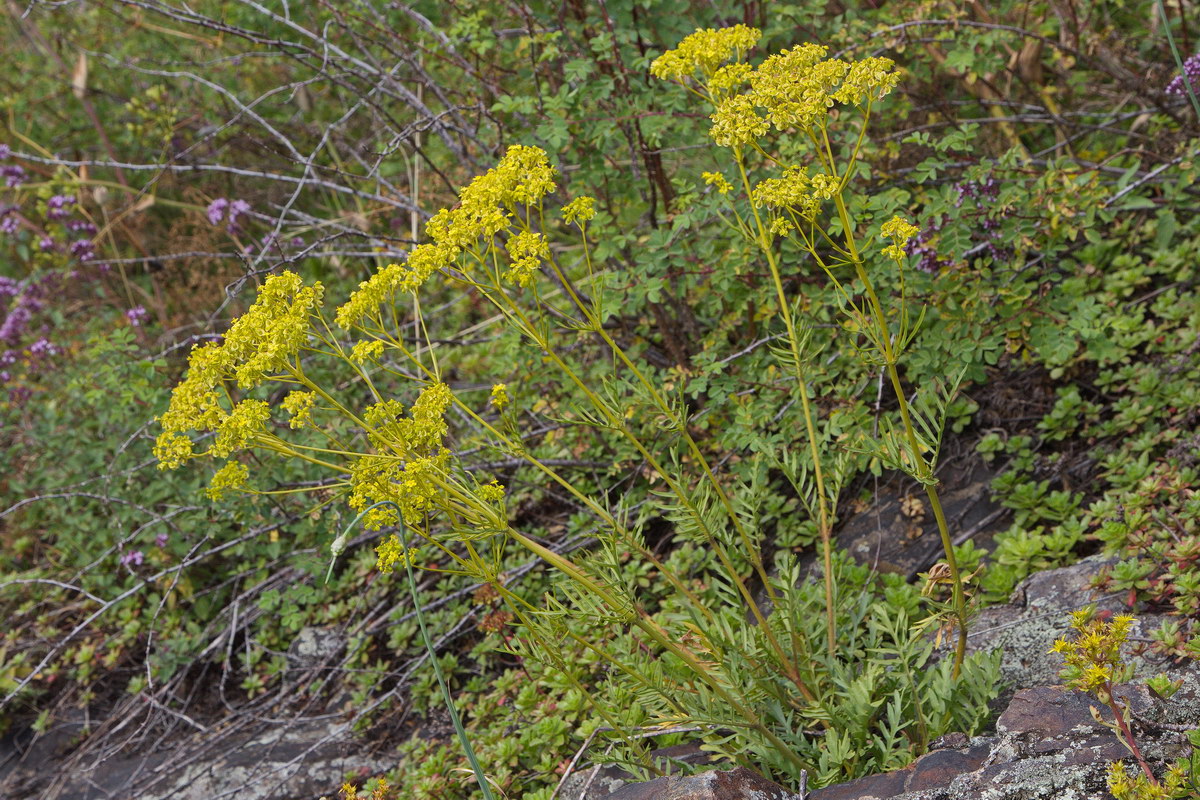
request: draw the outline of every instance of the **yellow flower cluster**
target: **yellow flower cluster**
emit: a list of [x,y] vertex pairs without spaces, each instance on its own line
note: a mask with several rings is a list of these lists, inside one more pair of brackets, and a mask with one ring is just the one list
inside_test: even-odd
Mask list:
[[158,469],[176,469],[189,459],[194,456],[191,440],[185,435],[174,432],[163,432],[157,439],[152,451],[154,456],[158,461]]
[[415,564],[415,560],[419,552],[417,548],[404,549],[397,535],[393,533],[376,548],[377,557],[377,567],[381,573],[391,573],[394,568],[406,568],[410,563]]
[[717,70],[707,82],[707,87],[711,97],[715,98],[734,93],[745,85],[753,71],[753,67],[741,62],[726,65]]
[[563,206],[562,211],[562,215],[565,222],[569,224],[589,221],[595,217],[594,198],[587,196],[580,196]]
[[769,129],[768,121],[759,116],[751,99],[742,93],[719,102],[715,111],[710,117],[713,123],[709,134],[718,145],[733,148],[739,148],[757,140],[766,134]]
[[175,469],[194,455],[188,432],[218,430],[218,436],[211,453],[223,458],[243,446],[265,423],[269,413],[265,403],[245,401],[227,415],[221,403],[221,389],[226,381],[235,380],[243,388],[254,388],[270,375],[283,370],[305,342],[309,333],[310,318],[322,304],[323,288],[319,282],[307,287],[297,274],[286,272],[267,279],[248,311],[231,325],[222,343],[210,343],[194,348],[190,355],[187,375],[173,390],[168,410],[158,418],[163,430],[153,448],[161,469]]
[[412,248],[404,265],[389,264],[366,281],[361,282],[346,303],[337,309],[335,320],[339,327],[347,329],[376,312],[380,305],[391,302],[397,292],[410,293],[417,291],[435,271],[454,265],[460,252],[459,248],[448,244],[426,243]]
[[366,408],[363,417],[368,427],[367,434],[372,445],[379,449],[391,449],[394,442],[402,441],[400,425],[404,418],[404,408],[401,403],[393,399],[387,399]]
[[492,388],[490,395],[490,402],[496,409],[502,409],[510,403],[510,398],[508,393],[506,384],[502,383],[497,383]]
[[788,167],[780,178],[765,179],[756,185],[751,194],[751,201],[757,207],[766,207],[777,210],[790,209],[804,218],[813,218],[819,205],[811,190],[812,182],[805,168],[797,167]]
[[692,78],[698,74],[707,80],[721,64],[731,59],[740,60],[742,54],[756,45],[761,36],[760,30],[739,24],[728,28],[718,29],[699,29],[682,40],[676,48],[661,55],[651,64],[651,75],[666,80],[682,80]]
[[[539,204],[544,196],[555,191],[557,172],[549,163],[545,150],[535,147],[515,145],[508,149],[496,167],[477,177],[459,192],[459,202],[453,209],[442,209],[426,223],[426,234],[434,241],[414,247],[403,266],[392,263],[361,284],[345,304],[338,308],[334,321],[345,330],[377,312],[379,306],[391,302],[397,292],[415,293],[436,271],[452,266],[463,251],[474,247],[480,239],[488,240],[510,227],[510,219],[518,206]],[[592,213],[590,204],[580,203],[577,210],[582,213]]]
[[1071,626],[1075,633],[1074,639],[1062,638],[1056,641],[1050,652],[1062,655],[1067,665],[1062,674],[1069,687],[1096,694],[1102,702],[1109,702],[1108,693],[1112,684],[1122,682],[1127,679],[1131,669],[1121,663],[1120,648],[1130,633],[1135,618],[1128,615],[1116,615],[1109,622],[1095,616],[1095,608],[1091,607],[1071,613]]
[[890,93],[897,84],[899,77],[890,59],[874,57],[851,63],[840,59],[826,59],[827,47],[806,43],[770,57],[750,75],[750,97],[755,106],[762,108],[771,124],[780,132],[794,129],[807,130],[821,125],[830,108],[836,104],[857,105],[865,99],[878,100]]
[[310,316],[322,305],[323,287],[319,282],[305,287],[301,278],[294,273],[287,271],[267,280],[250,308],[232,324],[221,347],[222,356],[229,361],[239,386],[250,389],[263,382],[269,374],[281,371],[307,339]]
[[356,342],[351,351],[350,357],[350,361],[356,364],[362,364],[369,360],[374,360],[379,358],[383,351],[384,347],[384,343],[379,340],[367,340]]
[[269,405],[264,401],[249,399],[238,403],[217,428],[217,436],[209,452],[214,457],[227,458],[235,452],[245,448],[251,439],[258,433],[265,430],[265,425],[271,415]]
[[233,461],[229,461],[214,474],[206,491],[207,496],[215,502],[222,500],[227,493],[242,488],[248,479],[248,468],[243,464]]
[[701,176],[707,185],[714,186],[719,194],[724,195],[731,191],[733,187],[723,174],[716,172],[702,172]]
[[311,413],[316,397],[314,392],[294,391],[285,396],[281,406],[290,416],[289,426],[293,429],[297,429],[311,423]]
[[906,257],[905,249],[908,242],[921,229],[900,216],[894,216],[891,220],[883,224],[881,231],[881,238],[891,239],[893,243],[883,249],[883,254],[899,263]]
[[[710,133],[716,144],[737,149],[762,137],[773,126],[777,131],[810,130],[821,127],[834,104],[853,105],[882,98],[896,88],[899,78],[891,59],[872,57],[853,62],[827,58],[827,47],[807,43],[771,56],[755,69],[740,63],[718,68],[725,60],[737,59],[758,41],[759,32],[741,25],[726,29],[698,31],[684,39],[677,48],[657,58],[650,71],[659,78],[679,80],[701,74],[707,81],[709,95],[715,105]],[[746,83],[749,89],[738,93]]]
[[500,484],[496,479],[489,483],[479,486],[478,496],[486,502],[498,505],[503,502],[505,494],[504,486]]
[[1192,780],[1185,759],[1169,766],[1162,782],[1151,782],[1144,773],[1138,772],[1131,775],[1125,764],[1119,761],[1111,763],[1106,778],[1108,790],[1116,800],[1172,800],[1176,798],[1195,797]]
[[506,247],[511,261],[510,267],[504,274],[505,279],[523,288],[527,287],[532,281],[542,263],[550,258],[549,242],[543,234],[527,231],[521,231],[508,239]]
[[[382,500],[394,501],[401,509],[405,520],[411,523],[419,522],[441,494],[439,478],[448,468],[451,453],[443,446],[443,440],[449,429],[443,417],[454,398],[448,386],[437,383],[426,387],[413,405],[408,417],[403,417],[404,407],[396,400],[385,400],[366,409],[363,417],[368,427],[368,438],[375,447],[386,455],[359,457],[351,467],[351,487],[350,506],[359,511]],[[363,523],[373,530],[397,522],[395,510],[386,506],[369,511]]]
[[[358,512],[382,501],[392,501],[400,508],[405,522],[414,526],[423,521],[426,514],[434,509],[438,500],[444,496],[440,479],[449,467],[450,452],[444,448],[434,455],[405,461],[394,456],[363,456],[356,459],[350,467],[351,494],[347,503]],[[365,527],[373,531],[399,522],[395,511],[390,505],[370,509],[363,521]]]

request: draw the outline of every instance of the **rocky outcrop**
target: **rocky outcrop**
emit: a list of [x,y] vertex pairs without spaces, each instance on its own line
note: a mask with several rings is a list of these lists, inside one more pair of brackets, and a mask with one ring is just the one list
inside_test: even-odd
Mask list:
[[[906,768],[821,789],[794,794],[745,768],[707,772],[688,778],[674,777],[627,785],[603,797],[607,800],[737,800],[753,798],[760,800],[1088,800],[1105,797],[1105,775],[1111,762],[1129,758],[1129,753],[1105,722],[1111,722],[1111,713],[1100,707],[1100,721],[1093,716],[1094,699],[1058,685],[1018,690],[998,720],[995,735],[969,739],[962,735],[943,737],[935,749]],[[1170,704],[1152,699],[1144,688],[1126,687],[1120,694],[1141,721],[1134,723],[1141,749],[1151,763],[1159,767],[1187,753],[1186,742],[1167,718],[1200,720],[1200,675],[1193,671]],[[581,797],[567,792],[560,796],[571,800]]]
[[[662,800],[696,796],[721,800],[754,796],[747,791],[775,792],[774,797],[807,800],[1087,800],[1106,797],[1105,777],[1109,764],[1131,756],[1106,722],[1111,722],[1111,713],[1090,697],[1055,684],[1062,659],[1048,652],[1055,639],[1066,634],[1068,613],[1095,601],[1102,610],[1125,611],[1119,596],[1096,597],[1089,587],[1091,578],[1106,560],[1092,557],[1072,566],[1036,574],[1018,586],[1010,603],[983,610],[972,626],[971,650],[1002,650],[1002,673],[1008,685],[993,735],[971,738],[953,733],[934,743],[933,749],[904,769],[825,788],[791,794],[744,768],[726,772],[712,771],[695,777],[728,793],[708,795],[676,795],[686,779],[665,779],[627,786],[617,790],[571,792],[569,783],[559,795],[566,800]],[[1166,663],[1132,657],[1141,678],[1163,671],[1183,684],[1168,703],[1152,696],[1143,684],[1119,688],[1118,695],[1132,709],[1134,730],[1144,755],[1160,770],[1189,750],[1180,728],[1200,724],[1200,668],[1191,666],[1172,671]],[[1152,615],[1141,615],[1135,637],[1144,637],[1163,620]],[[610,769],[605,785],[612,787],[616,778]]]

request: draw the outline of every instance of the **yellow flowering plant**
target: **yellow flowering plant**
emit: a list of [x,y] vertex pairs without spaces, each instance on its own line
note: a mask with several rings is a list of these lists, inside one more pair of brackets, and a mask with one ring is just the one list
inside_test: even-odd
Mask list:
[[[1137,763],[1140,774],[1131,775],[1123,762],[1112,762],[1107,775],[1108,789],[1117,800],[1169,800],[1195,796],[1192,779],[1195,763],[1194,749],[1200,742],[1200,736],[1193,730],[1188,736],[1193,748],[1193,756],[1176,762],[1168,768],[1162,781],[1156,777],[1145,759],[1129,724],[1130,710],[1114,691],[1117,686],[1133,679],[1135,669],[1121,657],[1121,648],[1128,638],[1136,619],[1129,615],[1100,615],[1092,605],[1070,614],[1071,636],[1057,639],[1050,652],[1062,656],[1065,663],[1060,675],[1066,686],[1093,696],[1112,711],[1113,723],[1103,723],[1112,728]],[[1095,707],[1091,712],[1098,722],[1102,720]]]
[[[251,308],[231,326],[223,342],[193,349],[186,378],[175,388],[155,449],[161,468],[175,468],[199,456],[231,459],[248,450],[269,451],[328,469],[340,479],[326,489],[342,495],[370,530],[405,524],[452,564],[447,568],[494,586],[533,632],[538,609],[507,589],[500,568],[504,541],[515,542],[555,566],[607,612],[640,628],[652,641],[707,674],[690,652],[670,639],[622,587],[613,586],[510,525],[501,485],[480,482],[460,466],[446,443],[446,414],[453,406],[487,433],[497,446],[523,458],[603,521],[612,548],[634,552],[656,566],[701,617],[710,613],[694,592],[607,508],[554,469],[535,459],[513,433],[454,395],[441,376],[435,347],[414,348],[397,336],[397,305],[408,296],[420,325],[419,289],[436,271],[475,291],[548,358],[591,405],[584,418],[624,438],[664,481],[689,520],[724,565],[743,600],[769,637],[780,662],[791,663],[786,647],[776,639],[736,562],[748,553],[763,584],[771,585],[750,531],[689,431],[681,404],[665,396],[605,328],[599,291],[587,300],[555,258],[545,236],[532,226],[545,223],[542,199],[555,188],[556,172],[541,149],[514,145],[495,168],[461,190],[457,206],[435,213],[425,228],[433,242],[415,247],[404,265],[389,265],[364,282],[327,320],[322,308],[324,289],[289,272],[267,278]],[[543,313],[549,301],[537,279],[548,271],[562,288],[555,314],[567,329],[596,334],[636,380],[645,400],[683,440],[734,529],[741,551],[737,555],[677,473],[638,437],[623,408],[594,389],[558,351]],[[350,408],[307,375],[304,358],[336,357],[352,367],[377,401],[362,410]],[[327,437],[326,446],[284,440],[270,423],[272,409],[265,401],[241,397],[237,390],[252,390],[268,380],[298,387],[281,404],[291,427],[304,426]],[[214,498],[246,486],[249,471],[230,460],[215,476],[210,492]],[[409,382],[416,373],[423,388],[408,410],[379,386],[380,375]],[[421,547],[403,548],[389,537],[378,549],[380,570],[417,561]],[[561,213],[587,242],[587,223],[595,214],[591,197],[569,202]],[[319,422],[322,415],[348,420],[363,433],[370,450],[359,450]],[[711,687],[767,738],[774,738],[769,725],[713,679]],[[495,386],[488,402],[500,411],[511,401],[506,386]],[[197,451],[189,435],[216,433],[208,450]],[[794,667],[791,676],[799,692],[813,698]],[[357,341],[348,350],[335,331],[339,328]],[[596,277],[590,258],[585,257],[585,283]],[[780,753],[788,749],[775,737]]]
[[[197,347],[164,415],[155,451],[163,469],[208,456],[225,460],[210,486],[213,497],[252,489],[249,451],[301,460],[329,472],[321,502],[344,501],[367,529],[383,533],[376,550],[378,570],[422,568],[459,574],[492,587],[523,628],[516,648],[556,666],[634,754],[646,748],[622,721],[622,711],[577,680],[560,656],[565,639],[593,653],[652,707],[654,726],[694,723],[712,747],[784,776],[825,782],[899,764],[950,725],[970,729],[979,723],[994,659],[971,662],[976,681],[965,687],[955,680],[963,661],[928,669],[929,650],[907,623],[916,605],[883,622],[865,587],[878,578],[834,556],[830,536],[838,487],[848,478],[850,458],[820,452],[825,437],[804,380],[812,352],[770,244],[771,231],[812,243],[823,203],[840,204],[849,173],[798,167],[751,188],[743,155],[768,126],[816,123],[818,103],[864,102],[895,83],[879,60],[813,75],[793,98],[782,76],[788,64],[728,69],[756,43],[757,31],[741,27],[699,32],[654,65],[657,74],[698,85],[716,103],[714,130],[733,145],[743,191],[760,199],[741,228],[762,244],[773,276],[815,467],[815,492],[801,492],[822,537],[825,603],[820,632],[809,630],[814,613],[793,557],[766,564],[756,489],[721,474],[680,391],[672,390],[607,323],[616,313],[607,266],[592,261],[595,200],[581,195],[563,204],[557,220],[545,207],[560,178],[543,150],[516,144],[495,165],[459,190],[456,203],[433,214],[405,262],[381,267],[333,310],[326,310],[324,288],[288,272],[266,278],[255,301],[220,342]],[[485,398],[451,390],[445,361],[453,356],[430,335],[421,303],[437,282],[453,285],[517,334],[562,385],[561,424],[588,429],[641,462],[656,515],[707,558],[716,577],[702,584],[672,566],[642,535],[640,521],[604,490],[538,456],[518,428],[519,384],[494,383]],[[595,551],[569,558],[514,522],[504,486],[465,466],[450,418],[459,419],[487,449],[520,461],[594,520]],[[512,589],[504,572],[505,553],[512,544],[543,560],[564,579],[538,604]],[[636,663],[589,640],[565,621],[571,618],[633,630],[654,660]],[[670,611],[661,617],[649,611],[619,566],[635,558],[671,592]],[[907,669],[856,675],[860,653],[894,647]],[[614,375],[597,382],[574,352],[581,342],[599,350]],[[317,364],[332,364],[351,380],[332,385],[314,378]],[[717,172],[704,178],[718,192],[732,197],[734,185]],[[348,547],[345,532],[330,545],[335,559]],[[366,392],[367,402],[347,400],[347,384]],[[811,45],[794,58],[821,65]],[[780,97],[762,117],[755,102]],[[907,228],[897,223],[893,245],[900,247]],[[804,466],[787,469],[799,487]],[[288,390],[260,399],[267,385]]]
[[[748,206],[718,184],[733,216],[733,226],[758,247],[767,262],[776,293],[777,311],[784,325],[811,454],[815,502],[825,567],[828,648],[837,651],[834,611],[837,604],[832,576],[832,511],[838,481],[827,481],[828,470],[819,451],[818,424],[808,386],[805,326],[794,299],[784,289],[783,272],[790,267],[777,239],[787,239],[831,279],[847,316],[846,328],[857,340],[851,345],[869,364],[885,369],[898,403],[903,429],[884,428],[882,438],[861,447],[885,466],[905,472],[924,486],[940,532],[953,601],[948,613],[958,628],[953,667],[957,676],[965,657],[968,616],[965,592],[934,476],[942,425],[936,406],[946,404],[953,393],[917,404],[910,403],[897,366],[921,322],[911,320],[902,286],[907,244],[920,229],[898,215],[882,225],[879,236],[890,243],[879,251],[891,268],[899,271],[902,290],[897,309],[888,312],[872,282],[870,249],[860,241],[847,199],[867,136],[873,106],[894,90],[901,76],[891,59],[874,57],[853,61],[829,57],[826,46],[803,44],[770,56],[755,68],[738,62],[760,37],[758,30],[741,25],[726,29],[697,31],[650,65],[653,76],[679,83],[712,107],[710,137],[729,153]],[[755,182],[756,162],[768,174]],[[791,161],[787,154],[801,152],[800,161]],[[703,173],[706,183],[717,183],[710,173]]]

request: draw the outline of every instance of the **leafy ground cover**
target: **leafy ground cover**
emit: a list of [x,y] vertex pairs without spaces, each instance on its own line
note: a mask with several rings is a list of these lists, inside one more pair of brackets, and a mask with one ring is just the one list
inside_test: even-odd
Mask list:
[[[244,3],[40,5],[7,16],[3,44],[19,66],[4,76],[0,264],[4,570],[0,599],[11,622],[0,645],[1,722],[11,732],[46,730],[77,707],[97,718],[138,712],[137,733],[83,735],[76,750],[133,746],[191,719],[261,718],[333,707],[400,751],[387,790],[397,797],[473,796],[467,763],[444,713],[402,574],[379,570],[382,533],[353,527],[327,582],[332,544],[358,511],[347,506],[347,470],[248,449],[223,466],[158,470],[154,441],[193,346],[219,342],[274,274],[322,283],[330,310],[427,239],[427,221],[517,144],[541,148],[557,172],[545,218],[580,196],[594,199],[585,231],[524,220],[560,267],[528,271],[536,306],[504,305],[450,264],[378,320],[389,347],[333,363],[310,355],[293,363],[329,396],[311,407],[322,427],[291,424],[307,411],[298,397],[266,434],[339,455],[380,444],[363,436],[376,422],[330,414],[394,399],[410,410],[430,370],[461,400],[438,435],[454,455],[457,486],[505,488],[487,523],[521,533],[535,550],[462,535],[454,518],[420,526],[429,543],[416,557],[421,606],[480,764],[507,795],[547,798],[582,745],[644,770],[646,749],[690,736],[787,781],[806,768],[815,786],[902,764],[920,752],[939,726],[980,727],[995,680],[985,659],[953,679],[948,661],[931,670],[925,634],[945,622],[951,585],[934,556],[914,583],[820,555],[823,539],[874,502],[872,477],[920,489],[904,472],[937,448],[941,427],[999,470],[991,491],[1007,513],[992,542],[962,541],[954,552],[973,604],[1003,599],[1025,575],[1102,548],[1123,556],[1097,585],[1129,592],[1130,608],[1173,609],[1179,620],[1141,645],[1174,659],[1199,655],[1196,519],[1196,137],[1199,123],[1174,57],[1194,53],[1184,7],[921,3],[746,5],[719,19],[710,5],[673,2],[510,6],[483,1],[389,9],[328,5],[280,13]],[[881,362],[861,359],[869,327],[841,310],[865,302],[866,282],[833,283],[792,238],[746,236],[755,209],[709,133],[711,107],[650,73],[652,62],[697,29],[741,24],[763,31],[746,64],[809,41],[850,62],[885,56],[899,64],[897,89],[873,108],[866,147],[837,111],[830,160],[855,152],[845,211],[874,240],[895,213],[916,222],[899,270],[874,261],[870,284],[912,331],[893,392]],[[344,630],[343,646],[299,688],[289,681],[289,647],[312,628]],[[902,429],[901,398],[931,422],[911,459],[873,444]],[[546,564],[574,563],[629,602],[596,606]],[[294,385],[231,386],[230,398],[285,406]],[[802,163],[804,138],[781,136],[772,159]],[[846,225],[837,220],[810,255],[836,257]],[[330,324],[321,346],[351,356],[356,339]],[[729,731],[745,710],[763,721],[754,732]],[[768,161],[748,166],[749,187],[772,176]],[[793,555],[826,564],[805,580]],[[218,443],[220,431],[195,438],[198,453]],[[1021,403],[977,402],[1015,389]],[[850,645],[825,645],[832,624]],[[503,324],[530,307],[525,327]]]

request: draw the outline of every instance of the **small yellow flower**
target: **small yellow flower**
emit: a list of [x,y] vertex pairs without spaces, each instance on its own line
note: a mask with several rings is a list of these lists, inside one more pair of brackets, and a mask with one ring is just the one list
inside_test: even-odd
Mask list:
[[899,263],[907,256],[906,247],[909,241],[920,229],[905,219],[899,216],[895,216],[883,225],[881,231],[881,238],[888,238],[892,240],[892,244],[883,249],[883,254]]
[[526,231],[522,231],[509,238],[506,247],[511,260],[510,268],[504,274],[505,279],[523,288],[527,287],[533,280],[542,263],[550,258],[549,242],[542,234]]
[[783,217],[775,217],[771,222],[770,227],[770,231],[774,236],[781,237],[788,237],[794,229],[793,223],[789,220]]
[[498,481],[494,480],[492,482],[483,485],[479,487],[479,494],[480,498],[489,503],[498,504],[502,503],[505,495],[505,489]]
[[265,431],[265,423],[269,420],[270,409],[267,403],[259,400],[244,400],[235,406],[231,413],[217,428],[217,436],[210,450],[210,455],[220,458],[227,458],[235,452],[245,448],[250,441],[261,431]]
[[239,462],[229,461],[214,474],[206,491],[209,498],[216,503],[222,500],[227,493],[242,488],[248,479],[248,468]]
[[311,423],[311,413],[316,397],[315,392],[293,391],[286,396],[281,405],[290,416],[289,428],[297,429]]
[[715,112],[710,116],[713,123],[709,134],[716,144],[724,147],[739,148],[752,142],[763,136],[769,129],[769,122],[759,115],[752,100],[744,95],[736,95],[718,103]]
[[381,340],[370,340],[368,341],[359,341],[354,346],[349,357],[350,361],[356,364],[362,364],[369,360],[377,360],[383,352],[384,344]]
[[159,460],[158,469],[162,470],[175,469],[194,456],[191,440],[187,436],[171,431],[165,431],[158,436],[153,449],[153,455]]
[[742,54],[754,46],[762,35],[760,30],[739,24],[731,27],[720,29],[699,29],[682,40],[676,48],[661,55],[651,64],[651,74],[663,80],[681,80],[694,77],[698,74],[705,78],[711,77],[720,65],[727,60],[740,58]]
[[724,195],[730,192],[733,187],[723,174],[716,172],[702,172],[701,175],[707,185],[714,186],[718,193]]
[[594,218],[595,214],[594,204],[595,202],[594,198],[587,196],[580,196],[562,207],[562,213],[564,221],[569,224],[587,222]]
[[907,242],[912,236],[919,232],[919,228],[902,217],[897,215],[887,222],[883,224],[881,231],[882,238],[891,238],[902,244]]
[[508,393],[506,384],[502,383],[497,383],[492,388],[489,401],[492,405],[498,409],[502,409],[510,403],[510,398]]
[[719,97],[733,92],[746,84],[754,70],[749,64],[741,63],[733,63],[720,68],[710,78],[707,85],[711,97]]
[[404,569],[410,564],[415,564],[415,560],[419,552],[416,548],[411,548],[406,551],[402,546],[397,535],[393,533],[376,548],[377,557],[377,567],[381,573],[391,573],[397,567]]

